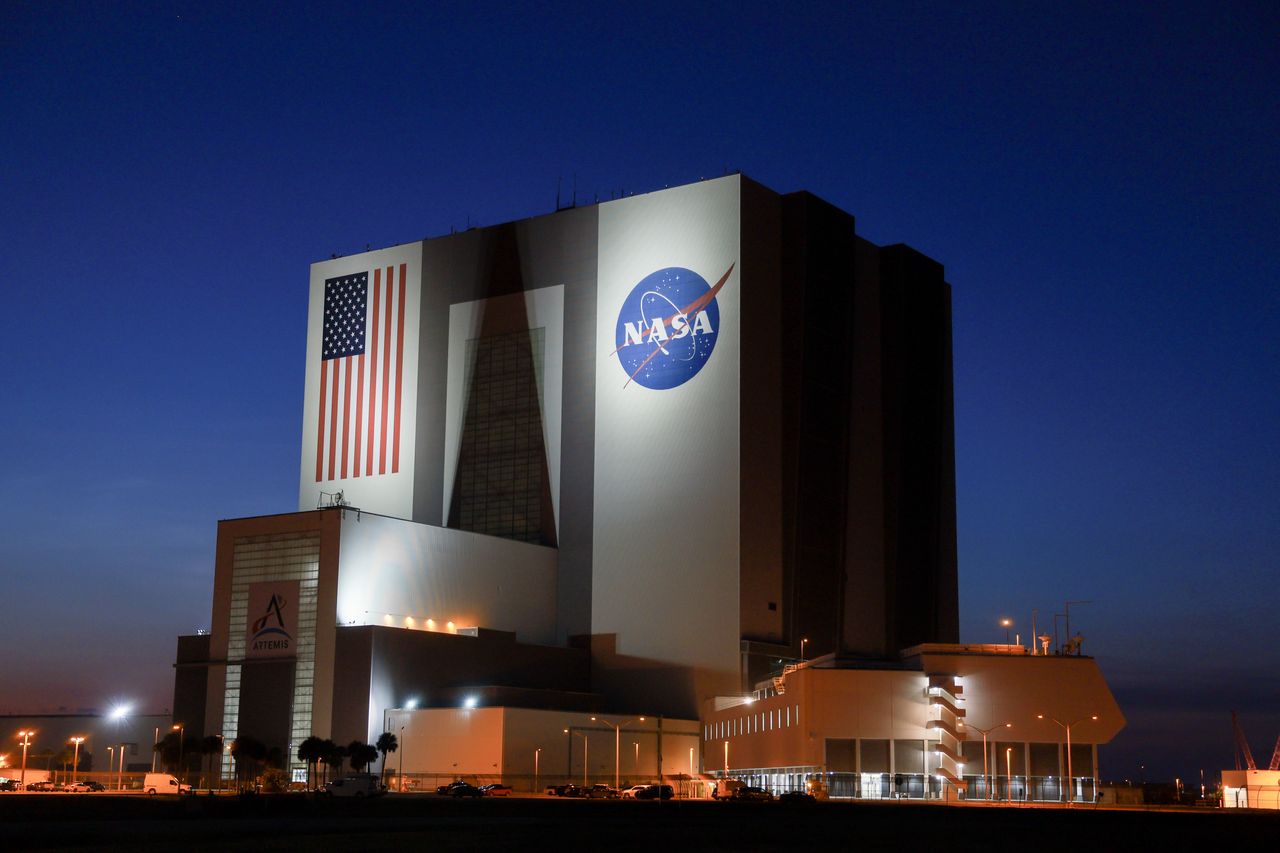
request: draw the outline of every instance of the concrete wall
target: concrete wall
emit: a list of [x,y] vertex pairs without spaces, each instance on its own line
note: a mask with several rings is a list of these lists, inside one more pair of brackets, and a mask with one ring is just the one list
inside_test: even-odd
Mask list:
[[444,631],[451,620],[457,627],[475,626],[515,632],[523,642],[552,643],[556,635],[556,550],[548,548],[396,519],[347,511],[342,523],[340,571],[337,588],[336,620],[341,624],[371,624],[422,627],[429,617]]

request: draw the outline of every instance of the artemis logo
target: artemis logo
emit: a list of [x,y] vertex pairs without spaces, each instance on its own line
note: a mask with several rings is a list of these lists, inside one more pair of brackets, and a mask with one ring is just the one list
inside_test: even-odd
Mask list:
[[623,303],[617,322],[614,353],[627,376],[625,387],[633,381],[652,390],[666,390],[679,386],[697,374],[711,357],[720,328],[720,315],[716,297],[734,270],[732,264],[715,285],[711,286],[697,273],[682,267],[667,267],[649,274],[636,285]]
[[256,652],[267,651],[286,651],[290,649],[292,638],[286,628],[283,610],[287,603],[283,596],[273,593],[268,603],[265,613],[252,624],[251,650]]

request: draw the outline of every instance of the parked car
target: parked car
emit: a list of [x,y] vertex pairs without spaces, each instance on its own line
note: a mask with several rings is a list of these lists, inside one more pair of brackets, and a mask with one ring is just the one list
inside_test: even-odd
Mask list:
[[455,798],[461,798],[465,797],[480,798],[485,794],[481,789],[470,784],[463,782],[463,783],[455,785],[450,790],[449,795]]
[[779,795],[777,799],[779,803],[815,803],[816,799],[814,795],[804,791],[790,791]]
[[22,784],[20,780],[16,779],[5,779],[0,782],[0,791],[17,791],[22,789]]
[[607,799],[618,798],[619,794],[618,790],[606,784],[596,784],[586,791],[586,797],[596,799]]
[[565,786],[559,796],[571,798],[585,798],[588,794],[588,789],[580,786],[570,784]]
[[641,791],[648,787],[648,784],[638,784],[625,789],[620,792],[620,797],[624,799],[634,798],[637,792]]
[[512,793],[511,787],[500,783],[493,783],[481,787],[480,789],[485,796],[506,797]]
[[73,793],[84,793],[103,790],[106,788],[101,783],[90,781],[80,780],[66,785],[62,790]]
[[375,796],[382,792],[378,777],[371,774],[358,774],[331,781],[324,786],[324,793],[338,797],[351,797],[360,798],[368,796]]
[[179,783],[178,779],[169,773],[147,773],[144,778],[143,791],[149,795],[162,794],[186,794],[191,792],[191,786]]
[[748,786],[743,786],[735,790],[729,798],[731,801],[759,801],[768,802],[773,800],[773,795],[769,792],[761,788]]
[[26,790],[30,792],[45,792],[60,791],[62,786],[51,781],[46,780],[31,783],[27,785]]
[[644,789],[634,794],[634,799],[639,800],[656,800],[654,799],[669,800],[674,796],[674,791],[671,785],[664,784],[660,785],[646,785]]
[[447,795],[451,793],[453,788],[459,786],[466,785],[469,784],[461,780],[456,780],[452,782],[438,787],[437,786],[436,793],[440,795]]

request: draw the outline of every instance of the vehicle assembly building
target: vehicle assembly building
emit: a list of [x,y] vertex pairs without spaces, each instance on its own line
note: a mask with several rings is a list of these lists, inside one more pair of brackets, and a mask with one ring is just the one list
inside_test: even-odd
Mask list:
[[[188,727],[228,741],[247,733],[290,754],[308,736],[370,740],[416,709],[449,711],[448,724],[463,739],[507,731],[505,744],[457,750],[495,768],[497,755],[529,757],[555,739],[566,750],[562,771],[587,771],[586,754],[616,772],[622,720],[645,715],[658,756],[644,773],[664,773],[655,717],[670,721],[668,768],[775,776],[841,773],[911,773],[962,792],[973,773],[964,704],[993,715],[1069,716],[1077,706],[1107,721],[1076,732],[1096,773],[1095,746],[1124,724],[1090,657],[1032,655],[1020,647],[958,647],[950,291],[941,266],[903,244],[880,247],[856,236],[853,217],[806,192],[778,195],[740,174],[312,264],[297,512],[219,522],[210,634],[179,639],[174,709]],[[1051,722],[1019,729],[1024,774],[1048,768],[1061,734]],[[475,734],[456,709],[477,711]],[[523,775],[525,758],[502,759]]]

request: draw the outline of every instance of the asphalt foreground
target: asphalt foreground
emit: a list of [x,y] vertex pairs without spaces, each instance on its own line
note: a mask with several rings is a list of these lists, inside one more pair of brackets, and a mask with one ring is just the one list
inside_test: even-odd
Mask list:
[[427,795],[388,796],[369,800],[335,800],[302,795],[212,798],[45,794],[0,794],[0,850],[245,851],[297,850],[318,851],[558,850],[563,851],[696,849],[701,850],[1033,850],[1169,850],[1276,849],[1280,842],[1280,813],[1100,808],[954,806],[901,803],[832,802],[797,805],[755,803],[582,801],[540,798],[458,801]]

